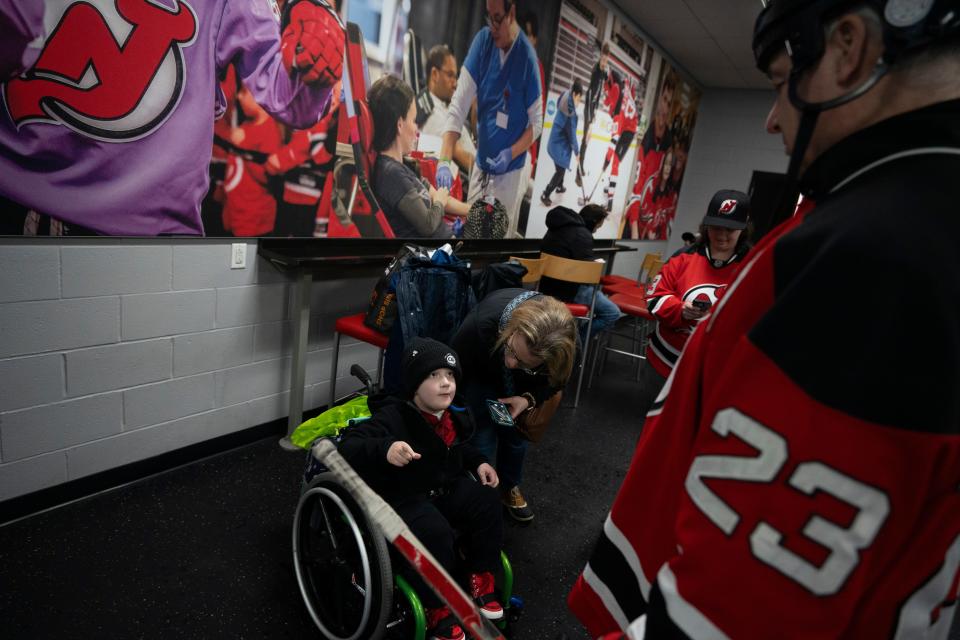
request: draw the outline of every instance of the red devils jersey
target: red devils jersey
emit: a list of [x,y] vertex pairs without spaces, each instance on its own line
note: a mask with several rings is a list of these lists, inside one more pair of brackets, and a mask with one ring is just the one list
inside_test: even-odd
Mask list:
[[[276,200],[267,188],[267,175],[264,165],[242,159],[236,156],[231,156],[224,185],[226,193],[226,203],[223,210],[223,222],[225,229],[232,232],[235,236],[252,237],[264,235],[273,230],[276,218]],[[278,127],[275,121],[268,119],[259,124],[251,122],[240,126],[245,135],[244,139],[238,145],[244,149],[266,153],[275,153],[280,147],[281,141]]]
[[327,114],[315,125],[309,129],[293,131],[289,143],[280,148],[277,153],[281,173],[291,172],[284,181],[283,201],[293,204],[304,205],[312,205],[317,203],[321,197],[326,170],[321,168],[329,164],[334,157],[330,150],[334,145],[327,137],[336,135],[338,110],[336,104],[332,104]]
[[605,95],[604,104],[611,117],[615,118],[619,115],[621,103],[621,92],[619,83],[610,74],[605,83]]
[[681,253],[667,261],[648,289],[648,308],[657,320],[657,325],[650,339],[646,353],[649,362],[663,377],[667,377],[680,356],[685,344],[698,322],[684,319],[682,313],[684,302],[697,300],[710,302],[711,307],[716,304],[722,291],[732,280],[740,261],[737,257],[728,261],[714,261],[707,255],[708,249],[704,247],[693,253]]
[[[960,569],[960,319],[956,300],[960,299],[960,219],[955,212],[960,193],[960,100],[891,118],[845,139],[817,159],[804,175],[804,193],[817,201],[817,209],[791,217],[753,249],[709,318],[698,326],[649,414],[629,469],[593,554],[567,601],[594,638],[615,631],[632,638],[946,638],[955,613]],[[897,312],[898,291],[923,308],[917,315]],[[903,210],[911,211],[911,234],[903,233]]]
[[621,134],[628,131],[636,132],[638,124],[638,113],[635,99],[628,85],[624,89],[620,112],[617,117],[618,130]]
[[678,196],[677,191],[672,191],[665,194],[654,194],[649,197],[642,198],[636,211],[639,224],[639,231],[638,238],[645,240],[666,240],[675,215]]
[[649,215],[655,183],[661,171],[664,157],[668,148],[672,145],[672,136],[668,129],[658,141],[655,135],[655,125],[651,123],[644,134],[638,154],[639,160],[636,179],[625,216],[630,222],[634,222],[644,215]]

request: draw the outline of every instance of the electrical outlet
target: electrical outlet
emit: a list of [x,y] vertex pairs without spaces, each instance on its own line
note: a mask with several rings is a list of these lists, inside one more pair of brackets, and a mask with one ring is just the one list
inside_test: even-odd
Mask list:
[[233,243],[231,249],[231,269],[244,269],[246,266],[247,243]]

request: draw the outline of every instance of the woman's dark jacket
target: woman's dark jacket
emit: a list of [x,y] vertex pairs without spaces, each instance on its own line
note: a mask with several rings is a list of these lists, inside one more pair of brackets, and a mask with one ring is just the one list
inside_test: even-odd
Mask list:
[[453,234],[443,221],[444,210],[441,204],[432,200],[426,183],[415,171],[405,164],[397,161],[384,154],[379,154],[376,159],[373,172],[373,191],[396,237],[401,238],[450,238]]
[[[548,229],[541,242],[541,252],[576,260],[594,260],[592,232],[578,213],[566,207],[558,206],[549,211],[546,217],[546,225]],[[564,301],[573,301],[578,289],[579,285],[545,277],[541,279],[539,291]]]
[[[396,396],[381,395],[372,397],[367,401],[373,415],[371,419],[345,429],[341,433],[339,452],[376,493],[389,502],[395,502],[418,496],[425,497],[429,492],[442,489],[454,478],[461,477],[468,471],[473,472],[488,459],[467,442],[475,430],[473,418],[467,409],[453,409],[465,405],[459,396],[451,407],[451,416],[456,432],[455,442],[448,448],[416,406]],[[387,452],[392,444],[398,441],[406,441],[422,457],[401,468],[387,462]]]
[[503,346],[494,350],[500,331],[500,322],[509,303],[520,294],[526,293],[525,289],[509,288],[494,291],[476,305],[466,318],[450,344],[460,357],[463,374],[462,388],[471,388],[471,384],[487,387],[493,386],[497,397],[515,396],[527,392],[532,393],[538,405],[553,395],[558,390],[549,386],[549,378],[545,373],[533,376],[527,374],[520,370],[510,370],[505,367]]

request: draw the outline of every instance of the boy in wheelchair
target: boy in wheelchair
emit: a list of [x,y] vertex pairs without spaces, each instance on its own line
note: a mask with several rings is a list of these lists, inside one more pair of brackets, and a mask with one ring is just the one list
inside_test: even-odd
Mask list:
[[[339,451],[371,488],[382,496],[451,575],[457,575],[458,565],[469,571],[468,589],[484,615],[493,621],[503,617],[503,609],[495,593],[493,570],[498,565],[502,538],[502,518],[497,486],[499,481],[495,470],[469,442],[474,430],[473,418],[462,402],[453,405],[461,372],[457,354],[449,347],[432,339],[416,338],[407,343],[401,363],[403,387],[400,396],[379,396],[368,399],[372,419],[342,430]],[[465,634],[449,610],[413,569],[405,565],[407,578],[421,596],[426,608],[428,637],[434,640],[464,640]],[[463,535],[460,540],[464,561],[459,564],[455,542],[458,532]],[[468,474],[474,473],[479,483]]]

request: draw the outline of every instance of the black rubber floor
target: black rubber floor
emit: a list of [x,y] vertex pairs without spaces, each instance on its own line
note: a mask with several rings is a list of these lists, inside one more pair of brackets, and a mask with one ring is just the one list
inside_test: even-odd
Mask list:
[[[305,455],[283,452],[273,438],[0,528],[0,637],[15,639],[109,639],[318,638],[298,591],[291,558],[291,527]],[[543,442],[529,449],[523,490],[537,516],[529,526],[506,525],[505,547],[515,567],[516,591],[525,601],[525,611],[513,630],[513,640],[576,640],[589,638],[566,608],[565,597],[585,563],[631,457],[640,426],[634,400],[638,390],[631,363],[611,355],[609,367],[597,385],[584,393],[579,409],[563,407]],[[960,625],[955,624],[950,639],[960,640]]]
[[[0,636],[13,639],[78,638],[318,638],[298,592],[291,556],[291,526],[305,454],[286,453],[271,439],[1,527],[0,543]],[[530,640],[588,637],[565,607],[565,596],[584,565],[627,466],[641,424],[631,403],[637,389],[630,363],[613,358],[599,385],[583,394],[580,408],[563,407],[543,442],[530,448],[522,488],[537,517],[529,526],[507,525],[505,547],[515,567],[515,592],[525,600],[524,614],[514,627],[513,639]]]

